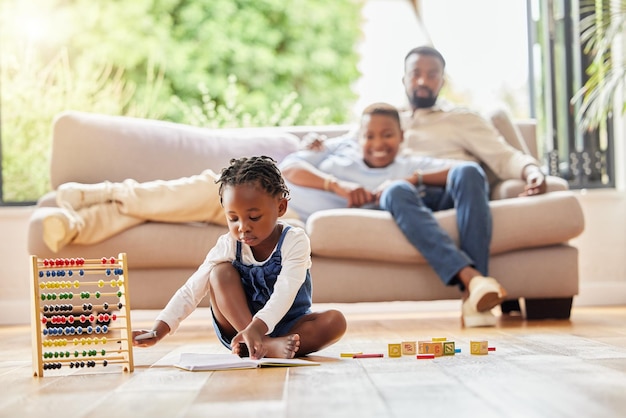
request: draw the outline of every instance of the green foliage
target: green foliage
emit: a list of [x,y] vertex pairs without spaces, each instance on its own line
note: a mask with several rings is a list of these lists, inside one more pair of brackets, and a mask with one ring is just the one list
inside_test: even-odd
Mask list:
[[[626,61],[623,54],[612,54],[612,48],[616,39],[622,36],[626,27],[626,0],[612,1],[580,0],[580,11],[582,16],[580,40],[584,47],[584,52],[591,55],[593,60],[585,71],[589,77],[582,88],[577,92],[571,100],[572,105],[580,104],[577,116],[582,128],[593,129],[602,125],[612,113],[615,100],[625,88],[626,72]],[[626,115],[626,99],[621,104],[621,113]]]
[[360,36],[361,0],[138,0],[130,1],[52,0],[0,0],[0,38],[3,201],[35,200],[49,189],[48,175],[51,127],[55,114],[68,109],[160,119],[211,127],[257,126],[344,123],[355,98],[352,86],[358,77],[356,45]]
[[3,201],[33,201],[49,190],[49,165],[48,158],[50,150],[51,127],[54,117],[62,110],[73,109],[110,114],[121,114],[126,107],[125,113],[133,116],[150,117],[151,113],[143,113],[132,102],[134,87],[123,80],[122,71],[112,72],[111,67],[74,69],[70,64],[67,56],[63,51],[48,63],[42,63],[33,58],[27,49],[12,55],[4,54],[1,71],[2,99],[2,160],[4,191]]

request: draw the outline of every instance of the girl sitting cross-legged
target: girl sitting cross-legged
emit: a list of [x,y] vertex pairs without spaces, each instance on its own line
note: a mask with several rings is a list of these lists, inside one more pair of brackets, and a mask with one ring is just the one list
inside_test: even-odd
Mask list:
[[203,297],[209,293],[214,327],[220,341],[236,355],[240,352],[239,343],[244,342],[252,358],[258,359],[263,357],[288,358],[307,355],[337,342],[346,332],[346,319],[338,310],[311,312],[310,242],[304,230],[284,223],[278,220],[288,209],[289,191],[275,162],[269,157],[231,159],[231,165],[223,170],[218,180],[220,199],[230,232],[220,237],[199,268],[175,294],[157,318],[153,327],[157,336],[139,341],[134,338],[147,330],[133,331],[133,346],[152,346],[169,333],[175,331],[183,319],[193,312]]

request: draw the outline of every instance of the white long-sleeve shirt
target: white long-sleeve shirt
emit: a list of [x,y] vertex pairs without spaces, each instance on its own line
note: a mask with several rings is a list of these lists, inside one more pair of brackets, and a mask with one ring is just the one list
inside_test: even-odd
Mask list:
[[[305,280],[307,269],[311,268],[310,252],[310,241],[304,230],[292,226],[286,233],[281,249],[282,269],[276,281],[273,292],[265,306],[253,316],[262,320],[268,327],[267,334],[271,333],[276,325],[285,315],[293,303],[297,293]],[[233,261],[236,256],[236,239],[230,234],[225,234],[220,237],[203,262],[200,266],[181,288],[177,291],[157,318],[169,325],[171,334],[175,332],[182,321],[194,311],[199,303],[209,293],[209,276],[211,271],[216,264]],[[270,259],[259,261],[255,259],[249,246],[242,243],[241,262],[247,265],[254,265],[261,266]]]

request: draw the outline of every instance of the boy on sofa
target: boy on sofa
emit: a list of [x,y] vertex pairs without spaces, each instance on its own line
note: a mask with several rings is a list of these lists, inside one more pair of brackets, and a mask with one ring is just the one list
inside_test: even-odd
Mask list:
[[252,358],[259,359],[263,357],[288,358],[310,354],[338,341],[346,330],[346,318],[338,311],[311,312],[310,243],[307,234],[300,228],[290,226],[278,220],[288,209],[289,191],[280,172],[270,157],[252,157],[231,160],[231,165],[223,170],[219,179],[219,198],[230,232],[221,236],[200,267],[175,294],[154,322],[152,338],[136,339],[138,335],[146,334],[147,330],[133,331],[133,346],[152,346],[169,333],[174,331],[208,293],[210,296],[214,327],[220,341],[235,354],[239,354],[239,343],[245,343]]
[[[398,110],[384,103],[371,105],[363,112],[358,142],[342,137],[326,140],[320,150],[303,150],[289,155],[279,165],[290,187],[293,207],[302,220],[306,220],[311,213],[320,210],[347,207],[378,208],[390,212],[397,224],[408,240],[425,258],[446,285],[459,285],[464,292],[462,310],[464,326],[495,326],[496,318],[490,311],[504,299],[506,292],[496,280],[487,276],[491,230],[491,216],[488,199],[489,188],[482,168],[475,162],[451,162],[423,157],[398,155],[403,139]],[[439,225],[431,212],[456,208],[460,243],[459,249],[448,235]]]

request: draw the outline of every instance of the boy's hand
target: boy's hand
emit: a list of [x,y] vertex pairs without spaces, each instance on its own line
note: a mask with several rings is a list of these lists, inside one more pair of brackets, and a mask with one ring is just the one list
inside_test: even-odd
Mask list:
[[314,132],[310,132],[303,137],[300,145],[301,149],[309,150],[314,151],[320,151],[324,149],[324,142],[327,138],[326,136]]
[[364,187],[356,183],[344,181],[336,181],[331,184],[331,191],[347,200],[347,207],[360,207],[364,205],[375,201],[375,195]]

